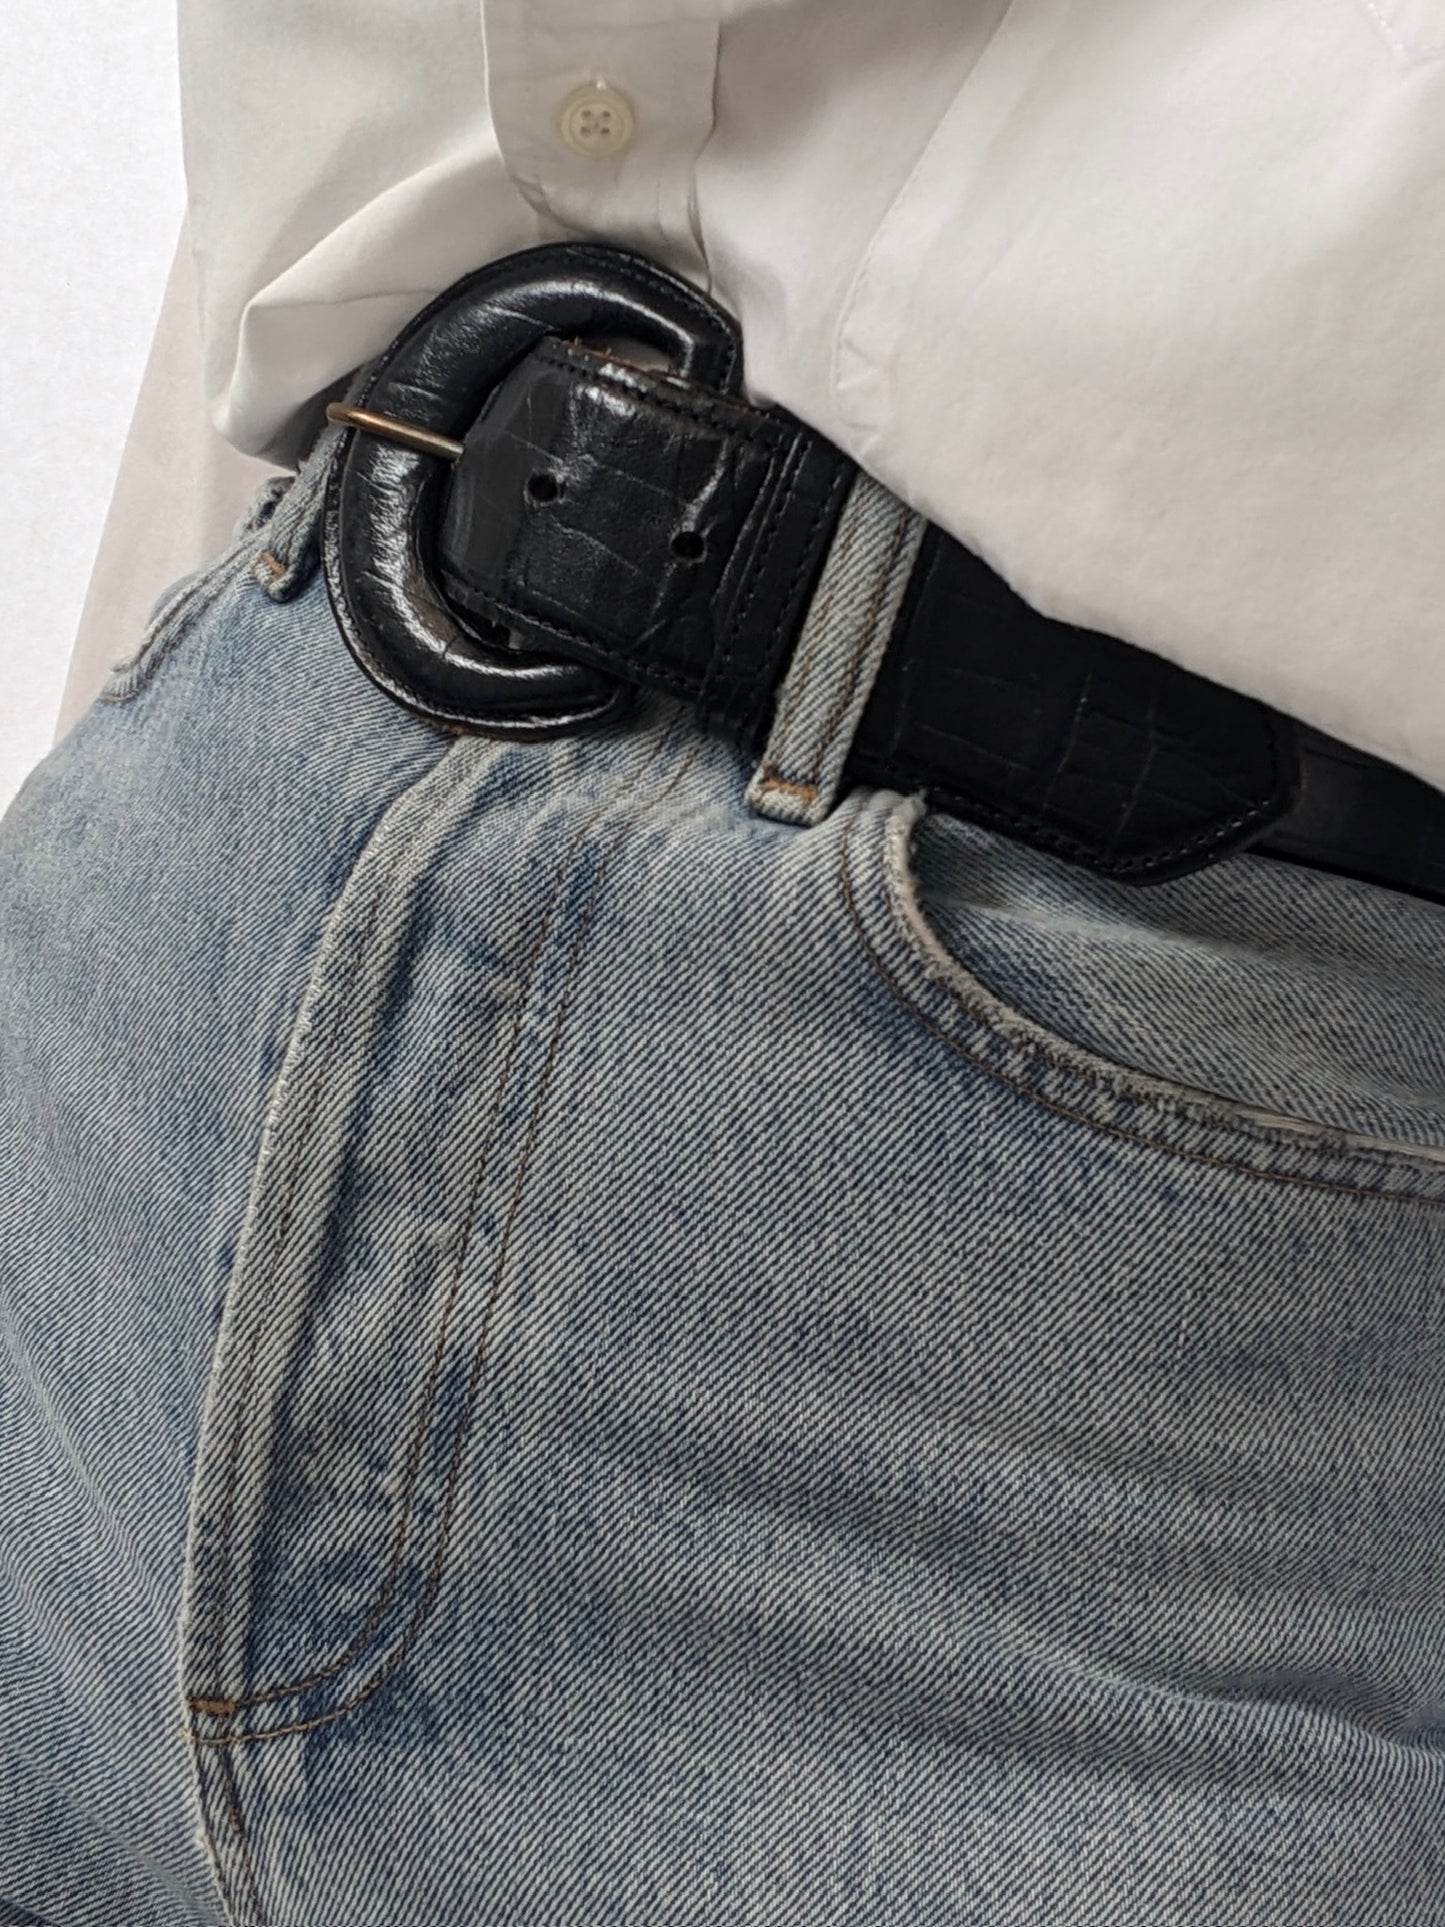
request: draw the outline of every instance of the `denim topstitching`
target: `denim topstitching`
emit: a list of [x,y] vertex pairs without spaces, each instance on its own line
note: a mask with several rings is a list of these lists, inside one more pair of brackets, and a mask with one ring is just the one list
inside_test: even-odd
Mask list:
[[[1341,1143],[1341,1133],[1309,1119],[1300,1119],[1300,1132],[1276,1130],[1227,1097],[1177,1086],[1171,1092],[1133,1077],[1126,1066],[1112,1064],[1058,1037],[974,978],[994,1012],[982,1000],[970,1002],[958,987],[940,981],[902,915],[884,844],[896,832],[900,812],[896,808],[878,828],[863,871],[872,890],[883,894],[890,935],[943,996],[1012,1051],[1022,1052],[1056,1075],[1087,1084],[1163,1119],[1172,1115],[1213,1142],[1261,1142],[1307,1154],[1323,1168],[1342,1163],[1378,1164],[1385,1173],[1405,1167],[1445,1186],[1444,1162],[1421,1148]],[[1445,1210],[1445,1195],[1375,1187],[1341,1178],[1272,1169],[1109,1122],[1030,1086],[985,1059],[929,1016],[866,925],[851,872],[860,864],[858,830],[868,805],[868,794],[858,794],[838,850],[837,882],[846,915],[868,964],[888,992],[929,1033],[984,1074],[1037,1105],[1102,1134],[1174,1157],[1271,1181],[1395,1203]],[[1005,1029],[998,1019],[1003,1011],[1018,1021],[1016,1029]],[[959,974],[973,976],[966,963],[948,953]],[[918,798],[906,807],[921,815]]]

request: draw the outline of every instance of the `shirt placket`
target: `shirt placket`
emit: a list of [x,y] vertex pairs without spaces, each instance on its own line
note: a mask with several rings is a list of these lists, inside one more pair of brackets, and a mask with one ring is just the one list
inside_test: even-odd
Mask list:
[[489,111],[504,164],[517,188],[539,212],[563,229],[628,245],[705,286],[708,278],[695,202],[696,162],[713,126],[720,0],[699,0],[663,9],[629,0],[481,0]]

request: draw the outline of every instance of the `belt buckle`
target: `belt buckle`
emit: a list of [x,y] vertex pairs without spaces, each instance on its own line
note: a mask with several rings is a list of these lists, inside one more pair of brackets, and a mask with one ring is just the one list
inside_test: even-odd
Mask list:
[[347,647],[368,678],[407,710],[451,732],[513,737],[547,737],[610,721],[626,707],[631,687],[592,666],[520,648],[508,632],[465,616],[446,599],[434,580],[434,535],[442,511],[449,469],[492,389],[541,338],[627,337],[664,354],[677,377],[725,393],[739,392],[742,350],[733,319],[686,283],[633,253],[605,245],[565,242],[527,250],[481,268],[453,285],[413,318],[373,363],[360,391],[325,411],[343,429],[330,458],[321,531],[322,564],[331,606]]

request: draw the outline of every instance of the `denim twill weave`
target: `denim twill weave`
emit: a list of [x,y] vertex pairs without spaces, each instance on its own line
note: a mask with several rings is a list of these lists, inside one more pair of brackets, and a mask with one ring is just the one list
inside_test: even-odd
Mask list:
[[408,715],[356,673],[314,567],[315,461],[276,505],[273,488],[214,567],[170,591],[90,712],[29,778],[0,827],[0,1922],[62,1927],[572,1927],[823,1927],[1440,1927],[1445,1920],[1445,1048],[1445,911],[1405,897],[1248,856],[1147,892],[1113,886],[886,794],[856,793],[803,829],[752,812],[747,761],[659,699],[610,732],[535,745],[447,737]]

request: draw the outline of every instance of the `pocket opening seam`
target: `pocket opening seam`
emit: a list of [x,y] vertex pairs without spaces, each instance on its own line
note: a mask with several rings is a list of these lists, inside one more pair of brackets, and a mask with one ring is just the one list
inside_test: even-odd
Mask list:
[[[908,959],[955,1011],[983,1027],[1004,1049],[1032,1060],[1045,1073],[1087,1086],[1111,1104],[1123,1104],[1161,1121],[1176,1121],[1211,1138],[1365,1165],[1387,1178],[1405,1165],[1428,1181],[1445,1178],[1445,1153],[1355,1136],[1305,1117],[1280,1124],[1227,1097],[1116,1066],[1059,1037],[999,996],[933,937],[953,981],[944,978],[939,961],[927,953],[913,921],[932,933],[916,897],[909,860],[914,832],[928,810],[922,796],[890,810],[880,832],[884,850],[882,884],[890,933],[905,946]],[[1445,1209],[1445,1195],[1350,1181],[1347,1177],[1281,1169],[1217,1151],[1187,1145],[1102,1117],[1045,1091],[986,1058],[927,1011],[868,928],[851,872],[857,860],[857,831],[866,809],[857,809],[839,845],[839,883],[844,909],[871,970],[916,1023],[985,1075],[1044,1108],[1101,1133],[1171,1157],[1239,1172],[1269,1181],[1438,1210]]]

